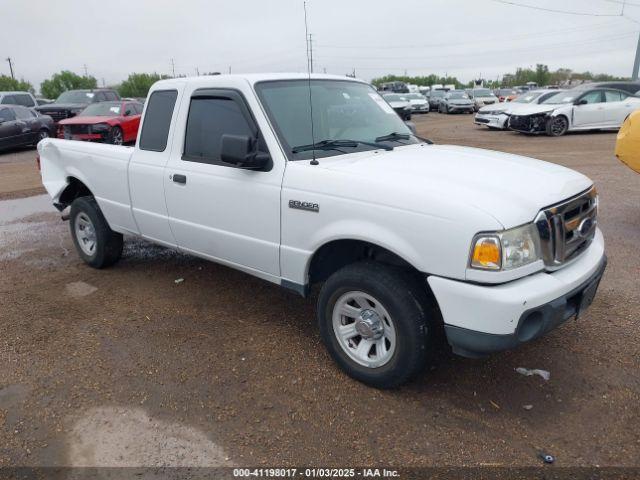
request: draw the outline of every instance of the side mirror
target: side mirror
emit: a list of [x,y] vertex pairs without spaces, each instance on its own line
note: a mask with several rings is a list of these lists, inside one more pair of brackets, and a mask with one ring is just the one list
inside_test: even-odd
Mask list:
[[588,104],[588,103],[586,99],[583,99],[579,100],[573,103],[576,105],[583,105]]
[[260,170],[266,168],[271,158],[268,153],[258,152],[256,146],[256,139],[249,136],[239,135],[223,134],[221,140],[221,160],[226,163],[234,165],[240,168],[255,170]]
[[414,135],[417,134],[415,123],[410,121],[405,121],[404,123]]

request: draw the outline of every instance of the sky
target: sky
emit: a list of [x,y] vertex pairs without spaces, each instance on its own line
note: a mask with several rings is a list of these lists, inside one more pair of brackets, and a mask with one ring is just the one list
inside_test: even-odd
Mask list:
[[[494,79],[517,68],[546,64],[553,70],[562,66],[574,70],[630,76],[640,29],[640,0],[405,0],[393,2],[374,0],[307,0],[309,32],[312,36],[314,71],[341,74],[356,72],[357,77],[367,80],[389,73],[414,75],[447,74],[466,82],[479,77]],[[209,72],[304,72],[307,67],[303,0],[112,0],[108,2],[89,0],[0,0],[0,74],[9,74],[8,56],[12,58],[16,77],[28,80],[38,89],[41,81],[63,69],[82,74],[85,70],[107,86],[118,84],[133,72],[151,72],[186,75]]]

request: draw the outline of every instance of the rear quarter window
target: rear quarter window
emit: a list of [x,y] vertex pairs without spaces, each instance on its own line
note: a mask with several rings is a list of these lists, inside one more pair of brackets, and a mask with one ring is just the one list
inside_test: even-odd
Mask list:
[[177,96],[177,90],[154,91],[148,101],[145,117],[143,123],[140,142],[140,149],[152,151],[161,152],[166,149],[169,130]]

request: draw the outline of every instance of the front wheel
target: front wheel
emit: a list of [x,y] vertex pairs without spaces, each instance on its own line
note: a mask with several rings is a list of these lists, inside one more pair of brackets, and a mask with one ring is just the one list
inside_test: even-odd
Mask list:
[[401,385],[423,370],[435,332],[433,320],[430,316],[425,288],[407,272],[388,266],[371,262],[364,262],[346,266],[332,275],[325,283],[321,290],[318,301],[318,321],[322,339],[334,360],[348,375],[368,385],[379,388],[391,388]]
[[121,128],[116,126],[110,129],[108,136],[108,143],[115,145],[123,145],[124,141],[123,132]]
[[547,134],[550,136],[557,137],[563,135],[567,132],[569,124],[568,123],[568,119],[561,115],[559,116],[550,118],[547,123]]
[[92,267],[100,269],[114,264],[120,259],[123,248],[123,238],[122,234],[112,231],[102,213],[94,197],[80,197],[75,199],[71,205],[70,214],[70,228],[73,242],[82,260]]

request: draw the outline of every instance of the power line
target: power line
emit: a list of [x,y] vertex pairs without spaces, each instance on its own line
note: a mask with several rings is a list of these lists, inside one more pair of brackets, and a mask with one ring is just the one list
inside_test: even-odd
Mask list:
[[356,46],[316,44],[319,47],[325,48],[346,49],[398,49],[421,48],[443,47],[473,45],[498,40],[503,41],[507,39],[510,40],[522,38],[549,36],[560,34],[564,35],[568,33],[584,30],[590,30],[605,26],[609,27],[616,23],[615,21],[609,21],[600,23],[570,28],[558,29],[525,34],[511,35],[502,35],[494,37],[484,37],[480,43],[478,40],[461,42],[447,42],[431,44],[388,45],[375,46],[367,45]]
[[[466,57],[473,58],[484,55],[492,55],[504,53],[519,52],[537,51],[550,48],[554,49],[565,46],[583,45],[606,40],[613,40],[625,38],[631,35],[636,35],[637,30],[627,32],[593,38],[586,40],[575,40],[575,41],[538,45],[534,47],[529,47],[518,49],[508,48],[510,49],[493,50],[489,51],[446,54],[439,55],[403,56],[384,57],[378,56],[373,57],[359,56],[358,58],[364,60],[426,60],[442,58],[459,57]],[[320,58],[348,59],[352,59],[354,56],[326,55],[320,55]]]
[[583,16],[604,17],[618,17],[623,16],[620,14],[600,14],[594,13],[580,12],[561,10],[552,9],[530,5],[517,3],[507,0],[492,0],[492,1],[508,5],[537,10],[555,13]]

